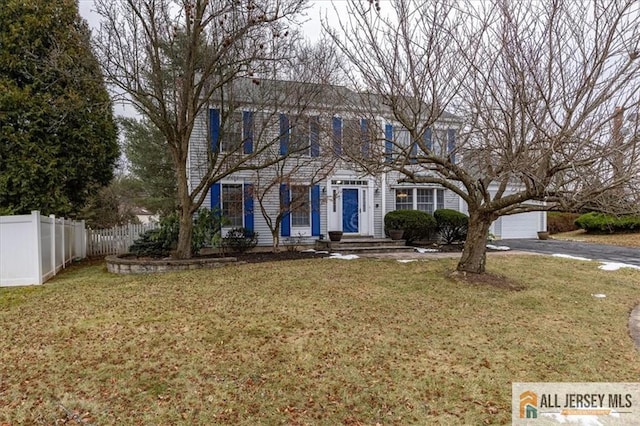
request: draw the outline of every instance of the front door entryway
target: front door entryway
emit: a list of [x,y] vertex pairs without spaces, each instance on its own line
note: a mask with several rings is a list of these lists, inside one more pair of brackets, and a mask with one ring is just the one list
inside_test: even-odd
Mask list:
[[374,192],[373,187],[373,182],[365,179],[342,179],[334,178],[329,181],[326,188],[327,200],[327,231],[336,230],[341,230],[344,234],[354,236],[366,236],[373,235],[374,211],[373,196]]
[[359,233],[359,190],[355,188],[342,188],[342,230],[346,233]]

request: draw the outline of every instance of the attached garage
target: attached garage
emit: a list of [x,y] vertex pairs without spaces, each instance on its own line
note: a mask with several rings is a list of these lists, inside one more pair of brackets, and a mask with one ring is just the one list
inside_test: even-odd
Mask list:
[[546,229],[546,212],[529,212],[513,215],[503,216],[496,220],[492,226],[494,235],[499,238],[504,239],[531,238],[537,238],[537,232]]

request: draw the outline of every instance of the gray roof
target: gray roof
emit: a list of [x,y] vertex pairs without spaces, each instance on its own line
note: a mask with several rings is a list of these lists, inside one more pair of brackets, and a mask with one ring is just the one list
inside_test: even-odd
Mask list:
[[[238,105],[264,105],[275,106],[282,111],[299,109],[303,104],[306,109],[324,110],[334,114],[363,111],[369,113],[391,118],[393,116],[390,105],[391,96],[368,92],[359,92],[343,86],[327,84],[280,80],[241,78],[224,88],[226,99],[232,99]],[[443,111],[438,118],[439,120],[452,121],[461,121],[460,117],[446,111]],[[425,110],[429,110],[428,104],[423,103]]]

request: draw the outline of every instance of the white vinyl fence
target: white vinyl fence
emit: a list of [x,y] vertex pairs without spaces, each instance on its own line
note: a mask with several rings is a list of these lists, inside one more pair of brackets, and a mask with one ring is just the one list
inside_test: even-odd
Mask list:
[[73,221],[53,216],[41,216],[38,211],[34,211],[29,215],[0,216],[0,286],[40,285],[52,277],[74,259],[80,259],[87,257],[86,246],[86,235],[84,221]]
[[154,229],[159,226],[156,222],[151,222],[144,224],[131,224],[105,229],[96,229],[98,230],[87,229],[87,252],[88,256],[101,256],[121,254],[126,253],[128,249],[140,235],[149,230]]

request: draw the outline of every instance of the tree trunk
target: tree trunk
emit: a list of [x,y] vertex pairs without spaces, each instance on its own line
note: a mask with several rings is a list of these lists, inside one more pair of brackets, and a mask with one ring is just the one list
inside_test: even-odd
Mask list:
[[192,257],[192,251],[191,246],[193,226],[192,205],[193,202],[190,196],[188,187],[186,165],[186,158],[185,161],[176,166],[177,187],[179,206],[179,230],[178,241],[175,256],[179,259],[188,259]]
[[485,272],[486,258],[486,248],[488,232],[493,219],[492,217],[484,215],[470,213],[467,237],[464,246],[461,258],[457,266],[457,271],[480,274]]
[[272,252],[275,253],[279,251],[279,227],[275,227],[277,228],[272,231]]
[[182,208],[179,212],[179,231],[177,247],[175,255],[178,259],[188,259],[192,257],[192,246],[191,248],[192,237],[193,219],[189,209]]

